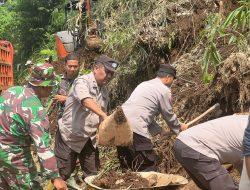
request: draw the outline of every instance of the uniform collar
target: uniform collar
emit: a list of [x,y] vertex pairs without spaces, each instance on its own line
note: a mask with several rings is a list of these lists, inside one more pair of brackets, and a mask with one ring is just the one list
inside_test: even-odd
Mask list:
[[78,77],[73,78],[71,79],[67,78],[67,74],[65,73],[64,72],[61,78],[62,79],[69,81],[73,81],[76,80],[74,79]]
[[169,89],[171,88],[166,85],[164,84],[163,83],[160,78],[156,77],[155,80],[156,81],[166,88]]
[[90,74],[91,79],[93,82],[93,87],[98,88],[99,90],[100,87],[98,85],[94,76],[94,73],[92,71]]
[[66,74],[67,73],[63,73],[61,79],[67,79]]
[[97,92],[101,92],[107,94],[107,93],[106,90],[107,92],[106,86],[100,86],[102,87],[98,86],[98,85],[94,76],[94,73],[92,72],[89,74],[93,82],[93,88],[95,88],[99,91]]
[[32,89],[32,85],[28,84],[29,85],[24,85],[24,88],[28,89],[31,93],[32,94],[38,98],[40,100],[36,94],[33,88]]

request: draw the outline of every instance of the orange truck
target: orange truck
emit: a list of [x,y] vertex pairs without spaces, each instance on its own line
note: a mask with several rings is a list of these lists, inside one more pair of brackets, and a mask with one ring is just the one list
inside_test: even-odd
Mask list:
[[13,63],[14,49],[11,43],[7,41],[3,40],[0,40],[0,91],[5,90],[14,84],[13,71]]

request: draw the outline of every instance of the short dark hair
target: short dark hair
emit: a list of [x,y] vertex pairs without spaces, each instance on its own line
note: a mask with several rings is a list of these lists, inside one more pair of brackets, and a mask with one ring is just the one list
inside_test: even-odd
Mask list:
[[175,77],[174,76],[168,73],[163,72],[159,71],[157,73],[157,77],[162,78],[169,76]]
[[160,64],[159,67],[159,69],[157,73],[157,76],[160,77],[172,76],[172,77],[176,78],[176,70],[172,65],[168,64]]
[[75,53],[71,53],[67,55],[65,59],[65,63],[67,63],[68,60],[77,60],[79,63],[79,58],[78,57]]

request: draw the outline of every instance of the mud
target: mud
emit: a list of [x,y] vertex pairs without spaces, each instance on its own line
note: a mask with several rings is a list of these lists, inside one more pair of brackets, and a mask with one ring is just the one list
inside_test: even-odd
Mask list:
[[130,172],[129,171],[125,173],[121,174],[115,171],[110,171],[99,179],[95,179],[93,183],[94,184],[99,187],[107,189],[121,189],[140,188],[146,188],[150,187],[150,184],[148,180],[144,178],[142,178],[139,174]]

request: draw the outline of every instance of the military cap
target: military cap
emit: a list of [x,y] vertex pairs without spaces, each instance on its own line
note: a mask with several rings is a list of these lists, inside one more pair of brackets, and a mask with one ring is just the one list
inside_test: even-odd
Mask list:
[[34,86],[54,86],[56,83],[56,77],[54,73],[54,69],[52,65],[48,63],[41,63],[43,64],[38,64],[34,65],[31,75],[31,77],[29,81],[30,84]]

